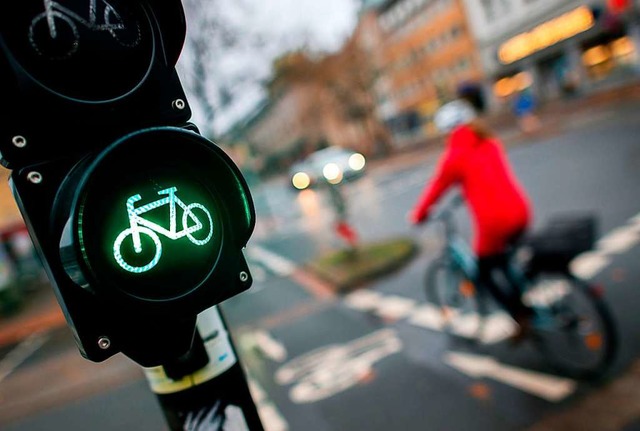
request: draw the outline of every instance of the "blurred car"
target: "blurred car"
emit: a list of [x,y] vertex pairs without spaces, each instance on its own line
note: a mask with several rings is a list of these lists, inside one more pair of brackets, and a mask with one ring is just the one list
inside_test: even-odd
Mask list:
[[290,172],[291,183],[293,187],[299,190],[303,190],[314,186],[323,181],[332,184],[337,184],[357,178],[364,174],[366,162],[365,157],[361,154],[344,148],[332,146],[317,151],[311,154],[301,162],[296,163],[291,167]]

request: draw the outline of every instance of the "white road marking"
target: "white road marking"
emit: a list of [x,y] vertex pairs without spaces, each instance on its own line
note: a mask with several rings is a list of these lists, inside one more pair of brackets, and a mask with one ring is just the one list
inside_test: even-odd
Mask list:
[[582,278],[589,279],[594,277],[612,262],[612,255],[622,254],[628,251],[640,242],[640,214],[638,214],[628,220],[626,224],[613,230],[599,240],[596,245],[596,249],[582,254],[576,257],[571,263],[570,268],[574,274]]
[[273,402],[269,400],[267,395],[257,381],[250,377],[248,379],[250,392],[255,403],[262,423],[266,431],[288,431],[289,427],[288,423],[279,411]]
[[590,279],[594,277],[611,263],[611,259],[598,250],[590,252],[584,253],[580,255],[571,262],[570,267],[571,271],[577,276],[586,279]]
[[374,291],[360,290],[350,294],[345,297],[344,301],[347,306],[362,311],[370,311],[383,318],[397,320],[409,317],[415,310],[417,302],[414,300],[398,296],[388,296],[380,294]]
[[440,311],[437,307],[431,304],[426,304],[418,308],[417,308],[408,320],[410,324],[436,331],[441,331],[444,326],[444,320]]
[[463,373],[475,379],[484,378],[489,378],[505,384],[551,402],[559,402],[573,393],[576,389],[577,385],[574,380],[518,368],[513,366],[502,364],[491,357],[464,353],[448,352],[443,359],[445,363]]
[[32,334],[19,344],[4,357],[0,362],[0,382],[4,381],[7,377],[25,361],[45,344],[50,339],[50,335],[46,333],[36,333]]
[[515,332],[517,325],[511,317],[506,312],[498,312],[490,315],[486,318],[482,332],[480,341],[484,344],[490,345],[499,343],[511,337]]
[[361,289],[347,295],[344,299],[344,303],[351,308],[356,309],[362,311],[367,311],[376,308],[378,303],[382,299],[382,295],[373,290],[369,290]]
[[252,333],[257,347],[268,357],[274,361],[279,362],[286,360],[288,354],[286,348],[283,344],[272,337],[270,333],[264,330],[259,330]]
[[247,248],[247,255],[254,260],[262,264],[277,275],[285,277],[290,276],[297,269],[297,265],[292,261],[257,245],[252,245]]
[[541,306],[548,307],[553,304],[558,302],[569,294],[571,290],[568,280],[563,277],[556,279],[545,280],[526,292],[523,297],[523,301],[526,305],[533,306]]
[[[430,303],[418,306],[416,300],[395,296],[386,296],[374,291],[360,290],[346,296],[344,301],[347,306],[360,311],[371,312],[381,317],[396,320],[406,319],[409,324],[435,331],[443,331],[445,320],[439,308]],[[481,319],[477,313],[469,313],[465,315],[460,315],[451,319],[453,326],[450,330],[456,335],[467,338],[478,338],[483,344],[494,344],[503,341],[512,335],[516,326],[512,319],[505,312],[496,312]],[[458,311],[451,308],[452,315],[456,315]],[[483,324],[482,331],[478,330],[481,323]]]
[[383,318],[388,319],[398,320],[406,318],[413,312],[416,307],[416,301],[410,299],[397,296],[386,296],[378,304],[375,310],[376,314]]
[[249,264],[251,272],[253,278],[255,282],[261,283],[265,282],[267,278],[267,273],[265,269],[261,266],[257,265],[253,265]]
[[295,403],[309,403],[325,399],[355,386],[372,373],[375,363],[402,350],[403,345],[396,332],[391,329],[382,329],[344,344],[333,344],[318,348],[291,360],[276,371],[275,381],[282,385],[293,385],[289,392],[290,399]]
[[609,254],[621,254],[628,251],[637,244],[640,239],[640,232],[638,232],[635,224],[630,224],[618,228],[612,231],[603,238],[598,241],[597,248]]
[[[515,322],[505,312],[496,312],[484,317],[483,321],[478,313],[470,313],[460,316],[455,316],[459,311],[451,309],[450,311],[453,316],[451,332],[459,336],[471,339],[476,339],[484,344],[497,344],[507,339],[514,333],[516,326]],[[437,307],[431,304],[426,304],[416,310],[408,320],[409,324],[435,331],[442,331],[444,328],[445,318]]]

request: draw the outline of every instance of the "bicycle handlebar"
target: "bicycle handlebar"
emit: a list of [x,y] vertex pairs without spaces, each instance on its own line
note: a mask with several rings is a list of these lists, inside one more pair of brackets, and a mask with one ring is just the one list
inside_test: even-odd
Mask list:
[[457,193],[445,204],[429,218],[429,220],[444,220],[450,218],[452,211],[464,203],[464,199],[461,194]]

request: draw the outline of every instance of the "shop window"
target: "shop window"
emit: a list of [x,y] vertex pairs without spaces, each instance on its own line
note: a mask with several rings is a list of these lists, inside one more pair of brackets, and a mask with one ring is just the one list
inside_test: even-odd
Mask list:
[[584,64],[591,78],[596,80],[605,78],[609,73],[612,68],[611,53],[607,45],[599,45],[589,49],[583,53],[582,58]]
[[521,72],[512,76],[503,78],[497,81],[494,85],[494,94],[500,98],[506,98],[517,92],[527,89],[533,84],[533,79],[530,73],[526,72]]
[[616,60],[617,63],[622,64],[630,64],[635,63],[638,54],[635,48],[633,41],[627,36],[614,40],[610,45],[612,54]]

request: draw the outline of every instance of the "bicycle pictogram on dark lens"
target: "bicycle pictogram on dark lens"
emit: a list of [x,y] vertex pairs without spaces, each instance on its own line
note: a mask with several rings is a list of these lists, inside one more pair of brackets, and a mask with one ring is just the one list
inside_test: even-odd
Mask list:
[[134,20],[126,19],[126,15],[119,11],[106,0],[89,0],[88,9],[88,16],[84,16],[53,0],[44,0],[44,11],[33,18],[29,30],[29,40],[34,49],[41,55],[57,58],[68,58],[77,52],[80,45],[80,37],[79,26],[83,26],[89,30],[97,32],[107,32],[123,47],[135,47],[141,42],[141,31],[139,23]]
[[[209,210],[199,203],[185,204],[176,194],[177,188],[173,187],[159,191],[158,194],[167,196],[137,208],[134,204],[142,199],[139,193],[128,198],[126,205],[130,226],[118,235],[113,246],[114,257],[119,266],[129,272],[139,274],[149,271],[157,265],[162,255],[162,245],[158,233],[174,241],[186,237],[194,246],[203,246],[211,240],[213,235],[213,221]],[[126,238],[132,236],[133,251],[138,255],[143,252],[143,246],[141,235],[148,236],[151,240],[154,248],[153,257],[146,265],[137,266],[132,264],[123,256],[122,249]],[[167,205],[169,206],[170,215],[169,228],[164,227],[143,217],[141,215]],[[181,222],[182,230],[177,229],[177,214],[176,207],[181,208],[183,213]]]

